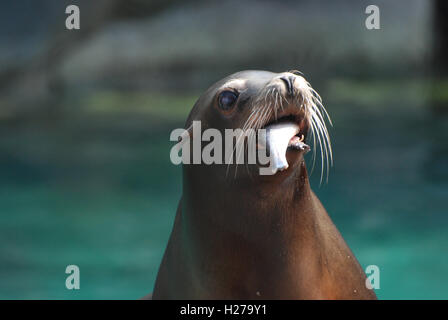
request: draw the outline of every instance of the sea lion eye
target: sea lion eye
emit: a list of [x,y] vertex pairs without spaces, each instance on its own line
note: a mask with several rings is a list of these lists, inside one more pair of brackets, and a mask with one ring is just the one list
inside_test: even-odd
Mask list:
[[234,105],[238,97],[238,96],[235,92],[231,91],[222,91],[224,92],[220,93],[218,100],[219,106],[222,110],[227,111],[229,111]]

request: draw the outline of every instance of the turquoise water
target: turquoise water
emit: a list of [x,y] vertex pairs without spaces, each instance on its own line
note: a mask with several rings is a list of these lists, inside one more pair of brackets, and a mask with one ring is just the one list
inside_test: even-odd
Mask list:
[[[136,299],[151,291],[159,264],[168,238],[181,190],[180,169],[169,162],[169,132],[181,122],[157,124],[149,118],[87,120],[82,117],[0,126],[0,299]],[[386,113],[365,110],[359,105],[336,105],[328,108],[336,125],[332,132],[336,163],[330,174],[329,182],[319,187],[319,171],[312,174],[312,186],[363,266],[374,264],[380,267],[380,288],[376,293],[382,299],[448,298],[448,281],[445,276],[448,265],[448,219],[446,202],[448,191],[447,117],[432,116],[431,112],[415,109],[408,112],[390,110]],[[81,272],[81,289],[70,291],[65,288],[65,267],[71,264],[79,265]]]

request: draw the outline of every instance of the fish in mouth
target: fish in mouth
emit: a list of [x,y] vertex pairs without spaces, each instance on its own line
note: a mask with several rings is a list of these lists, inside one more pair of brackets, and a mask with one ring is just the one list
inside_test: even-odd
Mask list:
[[307,153],[310,149],[309,145],[306,144],[306,136],[307,132],[302,124],[302,128],[300,124],[304,122],[297,116],[290,114],[282,117],[269,123],[263,127],[265,136],[260,141],[265,141],[267,150],[269,150],[271,162],[270,167],[273,175],[279,171],[285,171],[289,166],[286,157],[287,150],[294,151],[300,151]]
[[[331,119],[322,104],[321,98],[306,80],[302,76],[293,75],[289,77],[280,77],[263,89],[258,98],[254,103],[253,111],[246,123],[255,123],[255,129],[261,129],[259,145],[269,151],[271,175],[286,170],[289,166],[286,156],[288,152],[300,152],[307,153],[311,149],[307,142],[308,133],[311,134],[313,145],[313,169],[316,156],[316,148],[320,147],[321,162],[322,168],[321,183],[325,166],[327,169],[327,179],[329,166],[332,165],[332,152],[330,139],[326,124],[327,120],[331,125]],[[257,114],[258,120],[254,122],[250,117]]]

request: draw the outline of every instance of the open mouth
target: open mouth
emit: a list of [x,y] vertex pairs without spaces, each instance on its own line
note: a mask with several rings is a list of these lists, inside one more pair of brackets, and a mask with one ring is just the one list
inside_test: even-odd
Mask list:
[[293,136],[289,139],[288,146],[287,144],[288,149],[303,150],[308,147],[305,142],[307,133],[305,129],[303,116],[290,114],[281,117],[266,124],[263,128],[271,132],[271,134],[277,135],[277,132],[283,132],[286,136],[282,135],[282,140],[288,138],[286,131],[287,132],[294,132]]
[[266,137],[266,147],[270,155],[272,174],[285,170],[289,167],[286,157],[287,150],[299,152],[298,151],[308,152],[311,148],[305,143],[307,131],[303,113],[298,114],[291,112],[282,112],[282,114],[277,118],[269,122],[264,126]]

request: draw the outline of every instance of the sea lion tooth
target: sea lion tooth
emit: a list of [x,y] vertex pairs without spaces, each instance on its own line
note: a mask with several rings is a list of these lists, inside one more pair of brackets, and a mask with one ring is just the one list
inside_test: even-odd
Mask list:
[[304,151],[306,153],[310,151],[310,146],[309,146],[305,143],[304,142],[304,137],[303,134],[301,138],[294,136],[290,141],[288,147],[295,149]]

